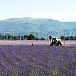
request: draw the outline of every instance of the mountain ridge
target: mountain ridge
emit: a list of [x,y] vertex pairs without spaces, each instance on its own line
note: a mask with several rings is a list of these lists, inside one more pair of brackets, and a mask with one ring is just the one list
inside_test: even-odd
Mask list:
[[[43,37],[47,38],[47,36],[52,35],[53,36],[57,35],[60,36],[64,34],[64,29],[66,32],[67,30],[66,35],[70,36],[68,35],[76,35],[75,32],[76,34],[76,21],[74,22],[62,22],[55,20],[51,19],[37,18],[24,17],[22,18],[12,18],[4,20],[0,20],[0,33],[5,32],[16,32],[22,34],[22,33],[25,34],[23,33],[27,34],[31,33],[37,36],[38,37],[43,36]],[[58,32],[63,31],[60,33]],[[38,33],[38,36],[37,35]]]

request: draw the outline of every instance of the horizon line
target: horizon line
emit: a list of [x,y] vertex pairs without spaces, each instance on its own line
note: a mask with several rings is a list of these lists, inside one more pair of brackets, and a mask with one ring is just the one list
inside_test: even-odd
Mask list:
[[0,19],[0,21],[8,20],[12,19],[16,19],[27,18],[38,19],[46,19],[55,20],[61,22],[76,22],[76,21],[61,21],[56,19],[48,18],[44,18],[40,17],[42,18],[30,17],[14,17],[10,18]]

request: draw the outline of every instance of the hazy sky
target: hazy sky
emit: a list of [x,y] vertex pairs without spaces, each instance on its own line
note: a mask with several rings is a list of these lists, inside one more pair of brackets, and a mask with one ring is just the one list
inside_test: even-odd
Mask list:
[[0,0],[0,20],[2,20],[10,18],[18,18],[25,17],[40,18],[44,18],[53,19],[61,21],[76,21],[76,0]]

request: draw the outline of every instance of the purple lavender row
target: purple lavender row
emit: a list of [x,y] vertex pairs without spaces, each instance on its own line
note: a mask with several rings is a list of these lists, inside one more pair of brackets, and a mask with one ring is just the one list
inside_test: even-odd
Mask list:
[[0,46],[0,76],[76,76],[76,46],[60,46],[62,47],[54,46],[49,46],[47,45],[45,46],[46,45],[42,46],[36,45],[32,46],[20,45],[14,45],[16,46],[10,45],[3,45],[5,46]]

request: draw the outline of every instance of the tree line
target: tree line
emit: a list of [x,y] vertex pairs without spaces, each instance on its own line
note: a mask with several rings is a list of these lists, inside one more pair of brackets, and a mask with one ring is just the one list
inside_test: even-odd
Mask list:
[[[62,40],[76,40],[76,36],[63,36],[63,35],[59,38]],[[49,36],[50,41],[52,37],[53,36]]]
[[[23,36],[19,35],[18,36],[16,35],[12,35],[8,34],[10,35],[0,35],[0,40],[47,40],[43,37],[39,38],[34,36],[33,34],[25,35],[21,35]],[[63,34],[60,38],[62,39],[60,40],[65,40],[63,39],[68,40],[76,40],[76,36],[63,36]],[[51,39],[51,36],[49,36],[49,39]]]
[[23,36],[19,35],[20,36],[12,35],[0,35],[0,40],[45,40],[45,38],[43,37],[39,38],[34,36],[33,34],[28,34],[30,35],[21,35]]
[[60,40],[65,40],[63,39],[68,40],[76,40],[76,36],[63,36],[63,34],[60,38],[62,39]]

